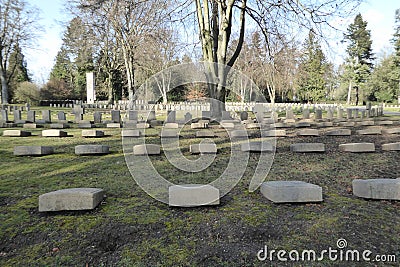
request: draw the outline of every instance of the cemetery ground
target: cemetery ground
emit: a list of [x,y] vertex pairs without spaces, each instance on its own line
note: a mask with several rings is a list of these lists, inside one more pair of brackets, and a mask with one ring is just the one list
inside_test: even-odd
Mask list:
[[[173,208],[150,197],[135,183],[126,165],[122,147],[120,129],[104,129],[106,136],[101,138],[87,139],[81,137],[81,129],[73,128],[64,130],[74,137],[56,138],[46,138],[38,136],[42,129],[29,129],[34,136],[18,138],[0,137],[0,266],[278,266],[398,266],[400,258],[400,201],[368,200],[353,197],[351,184],[353,179],[387,178],[400,178],[400,153],[395,151],[382,151],[381,144],[399,142],[399,134],[303,137],[294,135],[295,129],[288,129],[288,137],[277,138],[277,148],[273,165],[266,180],[299,180],[322,186],[324,202],[316,204],[274,204],[261,195],[260,191],[248,192],[248,186],[258,160],[259,154],[250,154],[250,161],[243,178],[231,192],[222,198],[219,206],[188,208]],[[326,257],[322,262],[280,262],[258,261],[257,252],[267,246],[272,250],[311,250],[320,251],[330,248],[336,248],[336,241],[341,238],[347,239],[348,249],[371,250],[374,255],[396,255],[397,263],[359,262],[345,262],[331,261]],[[105,189],[106,199],[93,211],[38,213],[38,196],[54,190],[75,187],[93,187]],[[219,150],[217,157],[213,164],[203,172],[187,174],[174,168],[163,155],[150,157],[160,174],[174,183],[209,183],[220,175],[226,167],[230,156],[230,141],[223,130],[218,130],[215,140]],[[13,155],[13,147],[21,145],[46,145],[55,147],[55,154],[41,157],[17,157]],[[78,156],[74,154],[74,146],[91,143],[109,145],[111,153],[103,156]],[[339,143],[371,142],[376,144],[376,153],[348,153],[338,151]],[[289,148],[292,143],[319,142],[326,144],[326,153],[292,153]],[[189,145],[201,142],[188,125],[181,133],[180,143],[183,153],[189,158],[199,157],[189,154]],[[159,128],[145,130],[148,143],[159,143]],[[256,130],[249,130],[253,137],[259,136]]]

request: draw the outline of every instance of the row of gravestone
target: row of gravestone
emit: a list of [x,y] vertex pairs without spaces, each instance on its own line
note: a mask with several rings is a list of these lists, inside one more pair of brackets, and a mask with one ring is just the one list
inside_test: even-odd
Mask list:
[[[46,193],[39,196],[39,212],[69,211],[74,210],[90,210],[95,208],[101,203],[104,198],[105,194],[104,190],[99,188],[68,188]],[[262,183],[260,189],[261,194],[270,201],[274,203],[317,203],[323,201],[322,187],[317,185],[301,181],[268,181]],[[173,185],[168,187],[168,205],[174,207],[195,207],[209,205],[220,205],[220,193],[219,189],[209,184],[189,184],[187,185]],[[389,200],[400,200],[400,178],[395,179],[356,179],[352,181],[352,191],[354,196],[366,199]]]

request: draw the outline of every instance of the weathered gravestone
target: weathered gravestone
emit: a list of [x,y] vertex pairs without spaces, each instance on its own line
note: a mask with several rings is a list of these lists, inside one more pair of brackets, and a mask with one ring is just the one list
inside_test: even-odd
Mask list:
[[27,113],[27,122],[29,122],[34,123],[35,121],[36,112],[33,110],[29,110]]
[[275,203],[292,203],[315,202],[319,202],[323,201],[322,194],[322,188],[319,186],[313,184],[300,181],[270,181],[262,183],[260,190],[263,196]]
[[395,179],[368,179],[364,180],[360,179],[356,179],[352,181],[353,193],[356,196],[363,198],[371,199],[394,200],[400,200],[400,178]]
[[121,121],[121,115],[119,110],[111,110],[111,121],[114,123],[120,123]]
[[94,117],[94,123],[98,124],[102,123],[102,113],[98,111],[96,111],[96,113],[95,111],[93,115]]
[[244,111],[240,113],[240,118],[243,122],[244,121],[248,119],[248,112],[246,111]]
[[69,188],[55,191],[40,195],[39,198],[39,212],[63,211],[66,210],[89,210],[93,209],[98,206],[104,197],[104,193],[103,189],[95,188]]
[[60,110],[57,114],[58,121],[61,122],[66,122],[66,116],[65,112],[61,111]]
[[171,206],[188,207],[192,207],[208,205],[218,205],[220,197],[219,190],[211,185],[190,184],[186,185],[174,185],[169,187],[169,205]]
[[51,123],[51,111],[49,110],[42,110],[42,122],[47,123]]
[[14,155],[17,156],[38,156],[49,155],[54,153],[54,148],[49,146],[17,146],[15,147],[14,148]]
[[75,154],[78,155],[99,155],[108,154],[109,152],[109,147],[105,145],[77,145],[79,146],[75,146]]

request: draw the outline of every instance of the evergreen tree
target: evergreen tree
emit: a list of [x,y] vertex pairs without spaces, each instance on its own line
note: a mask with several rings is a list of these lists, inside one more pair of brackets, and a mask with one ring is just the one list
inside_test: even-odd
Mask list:
[[346,50],[348,56],[346,60],[345,73],[344,71],[343,80],[344,84],[349,87],[349,97],[354,87],[355,92],[356,106],[361,98],[364,101],[367,96],[369,100],[373,100],[374,96],[370,95],[365,96],[366,83],[373,68],[373,63],[374,57],[372,51],[372,43],[370,30],[367,29],[367,22],[363,20],[361,14],[358,14],[355,18],[353,23],[349,25],[347,31],[344,35],[344,41],[348,42],[348,46]]
[[9,63],[7,70],[7,75],[10,79],[9,82],[9,98],[13,100],[15,90],[19,87],[19,83],[26,82],[30,82],[31,80],[28,73],[27,66],[25,59],[18,42],[14,47],[13,52],[10,54]]
[[94,41],[93,33],[84,24],[80,18],[77,17],[72,19],[63,37],[63,44],[57,55],[55,64],[50,75],[50,80],[51,84],[59,84],[62,79],[62,81],[64,92],[68,92],[72,90],[69,94],[64,97],[72,97],[80,99],[84,99],[86,95],[86,72],[94,71],[93,54],[93,39]]
[[326,78],[329,65],[325,56],[323,52],[320,44],[316,37],[314,32],[311,30],[304,44],[304,51],[303,56],[301,60],[299,68],[301,73],[299,79],[299,83],[298,96],[301,100],[305,101],[320,101],[326,99],[327,95],[327,83]]

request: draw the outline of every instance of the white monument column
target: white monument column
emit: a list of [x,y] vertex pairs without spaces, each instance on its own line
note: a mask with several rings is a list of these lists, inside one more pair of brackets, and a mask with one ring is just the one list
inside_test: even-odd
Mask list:
[[86,73],[86,79],[87,97],[87,104],[94,104],[95,99],[96,101],[95,88],[95,83],[94,74],[93,72],[90,72]]

